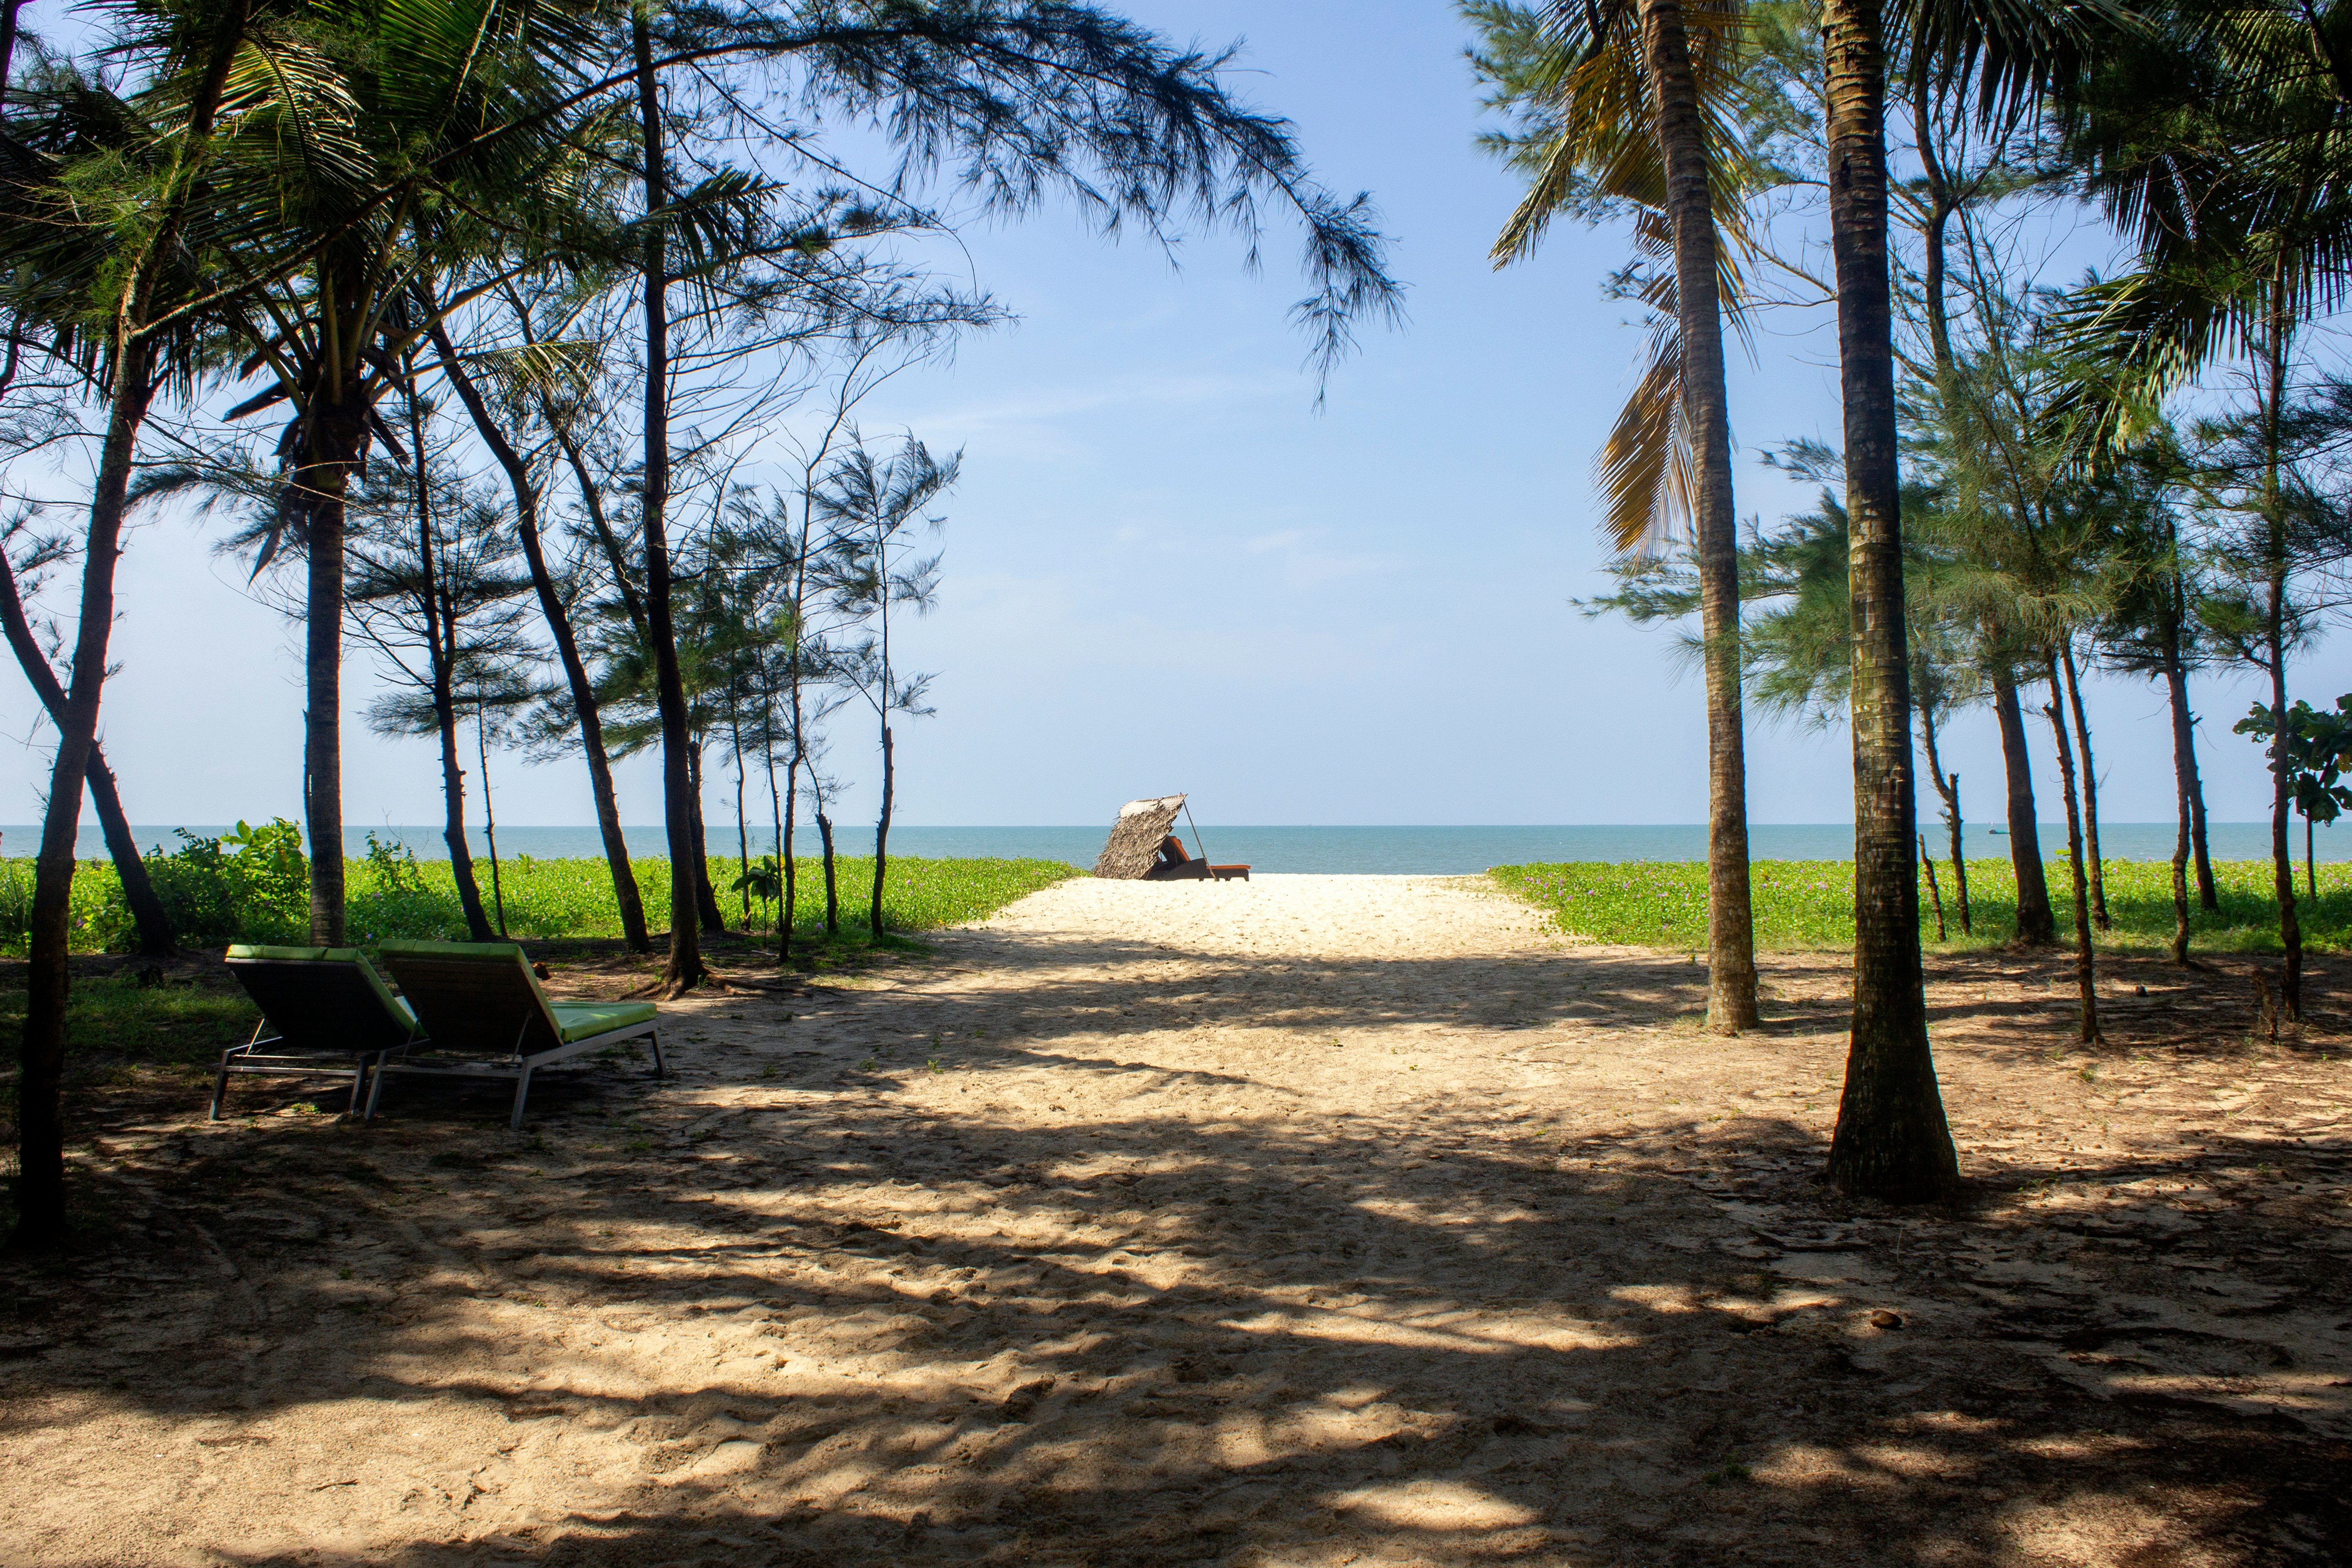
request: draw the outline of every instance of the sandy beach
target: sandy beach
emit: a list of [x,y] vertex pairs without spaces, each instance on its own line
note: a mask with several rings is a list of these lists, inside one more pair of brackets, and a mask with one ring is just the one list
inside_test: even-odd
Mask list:
[[[1973,1205],[1962,1213],[1896,1211],[1843,1200],[1818,1182],[1843,1064],[1845,973],[1837,954],[1768,957],[1764,1028],[1729,1042],[1703,1032],[1704,973],[1684,955],[1576,943],[1479,879],[1293,876],[1229,885],[1070,881],[933,942],[937,955],[852,984],[700,997],[668,1007],[671,1078],[634,1064],[553,1075],[511,1135],[499,1099],[396,1083],[373,1125],[340,1121],[328,1091],[240,1084],[221,1124],[187,1087],[124,1096],[81,1159],[112,1209],[108,1250],[57,1268],[7,1263],[0,1334],[0,1562],[12,1565],[490,1563],[1647,1564],[2225,1564],[2347,1560],[2352,1411],[2344,960],[2315,965],[2315,1026],[2298,1042],[2249,1037],[2246,967],[2108,963],[2108,1046],[2072,1046],[2072,977],[2060,959],[1995,953],[1932,961],[1933,1035]],[[558,968],[558,993],[614,992],[620,976]]]

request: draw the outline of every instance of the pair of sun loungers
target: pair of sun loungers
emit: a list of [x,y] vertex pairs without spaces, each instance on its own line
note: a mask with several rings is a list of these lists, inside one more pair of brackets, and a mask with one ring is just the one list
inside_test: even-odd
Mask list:
[[464,943],[398,941],[383,943],[382,957],[404,994],[396,997],[359,949],[233,945],[226,962],[265,1016],[250,1041],[224,1052],[210,1111],[217,1121],[229,1076],[239,1073],[349,1076],[352,1113],[372,1118],[387,1075],[511,1079],[516,1082],[509,1125],[520,1128],[533,1072],[551,1064],[644,1037],[651,1044],[656,1077],[664,1072],[656,1007],[652,1003],[556,1003],[547,997],[520,946],[512,942]]

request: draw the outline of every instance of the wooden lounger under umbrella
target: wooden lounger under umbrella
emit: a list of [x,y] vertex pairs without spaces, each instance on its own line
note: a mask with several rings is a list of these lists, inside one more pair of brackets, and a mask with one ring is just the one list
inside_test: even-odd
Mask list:
[[1245,864],[1210,864],[1204,856],[1190,853],[1171,829],[1180,812],[1192,827],[1196,848],[1200,841],[1196,824],[1192,826],[1184,795],[1135,800],[1124,805],[1093,871],[1097,877],[1113,879],[1181,880],[1248,880],[1251,868]]

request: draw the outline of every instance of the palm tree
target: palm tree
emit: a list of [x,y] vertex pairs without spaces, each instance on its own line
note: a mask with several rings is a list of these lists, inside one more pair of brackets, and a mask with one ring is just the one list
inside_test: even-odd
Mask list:
[[1688,513],[1697,566],[1709,735],[1709,1027],[1734,1035],[1756,1024],[1756,984],[1746,816],[1738,554],[1722,331],[1727,264],[1717,219],[1742,194],[1746,172],[1726,110],[1733,92],[1738,6],[1686,13],[1680,0],[1611,0],[1601,5],[1552,0],[1537,12],[1490,3],[1465,6],[1490,46],[1481,66],[1503,88],[1496,103],[1531,102],[1549,134],[1521,148],[1532,186],[1494,247],[1497,266],[1526,253],[1553,213],[1582,195],[1630,200],[1643,209],[1639,242],[1672,254],[1671,289],[1660,279],[1648,292],[1661,317],[1650,369],[1603,450],[1600,464],[1611,498],[1609,533],[1621,552],[1636,546],[1670,506]]
[[1948,82],[1975,75],[1986,112],[1993,115],[2074,68],[2084,16],[2110,14],[2105,0],[2012,8],[1978,0],[1920,0],[1892,14],[1871,0],[1825,0],[1821,8],[1832,251],[1835,268],[1845,462],[1852,534],[1856,938],[1853,1010],[1846,1078],[1830,1158],[1831,1177],[1848,1192],[1899,1201],[1935,1199],[1956,1191],[1959,1174],[1927,1040],[1920,958],[1905,618],[1887,213],[1890,179],[1885,139],[1890,19],[1903,28],[1901,56],[1913,74]]
[[[182,310],[194,287],[182,242],[209,167],[215,127],[249,26],[247,0],[227,0],[215,8],[148,14],[129,40],[131,54],[153,61],[154,74],[143,101],[126,102],[120,124],[159,132],[128,138],[132,145],[84,149],[84,169],[59,159],[8,193],[22,203],[5,246],[35,279],[61,249],[75,264],[57,270],[108,278],[100,319],[84,321],[62,296],[55,300],[60,327],[89,331],[100,341],[106,416],[85,534],[79,616],[37,862],[29,934],[26,1016],[20,1039],[17,1217],[12,1247],[53,1249],[66,1239],[62,1086],[68,988],[69,905],[80,797],[92,755],[113,616],[113,585],[138,436],[163,378],[193,379]],[[130,184],[122,205],[131,216],[114,234],[94,237],[79,216],[92,193],[68,185],[76,174],[102,171]]]
[[1883,12],[1872,0],[1823,0],[1822,24],[1827,66],[1825,127],[1832,173],[1829,200],[1836,279],[1852,588],[1851,700],[1855,788],[1855,939],[1853,1020],[1845,1081],[1829,1163],[1832,1179],[1850,1192],[1899,1201],[1941,1198],[1958,1187],[1957,1157],[1940,1100],[1927,1037],[1920,957],[1913,780],[1887,227],[1887,169],[1884,121],[1887,58]]
[[441,316],[497,286],[495,276],[420,310],[415,289],[481,255],[512,253],[525,235],[582,237],[573,198],[589,159],[576,140],[598,117],[564,111],[577,95],[565,68],[593,56],[593,13],[534,0],[439,0],[425,5],[331,0],[323,65],[335,74],[327,88],[272,116],[247,116],[236,153],[268,174],[249,221],[293,232],[277,246],[252,245],[236,291],[240,328],[253,349],[247,373],[268,373],[271,384],[229,413],[238,418],[286,403],[293,414],[277,449],[285,481],[254,567],[266,568],[289,535],[306,559],[306,808],[311,852],[311,939],[328,945],[345,940],[340,726],[345,493],[378,437],[399,447],[375,405],[400,381],[399,365]]

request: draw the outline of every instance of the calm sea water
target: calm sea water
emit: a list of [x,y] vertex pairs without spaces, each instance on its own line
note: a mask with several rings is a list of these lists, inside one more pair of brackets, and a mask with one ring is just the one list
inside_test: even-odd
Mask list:
[[[1199,847],[1217,862],[1244,862],[1267,872],[1465,874],[1499,865],[1545,861],[1696,860],[1705,858],[1706,831],[1702,825],[1634,826],[1203,826]],[[893,855],[910,857],[1030,857],[1091,866],[1108,833],[1107,826],[996,827],[894,826],[889,842]],[[1751,855],[1758,859],[1851,859],[1853,829],[1843,825],[1758,825],[1750,827]],[[516,826],[499,829],[500,853],[544,858],[602,858],[601,840],[593,826]],[[2171,824],[2102,824],[2102,848],[2113,859],[2168,859],[2175,837]],[[2213,824],[2209,830],[2212,852],[2220,859],[2261,859],[2269,854],[2267,824]],[[446,858],[437,826],[373,828],[379,837],[399,838],[423,858]],[[0,826],[0,855],[29,856],[37,845],[37,826]],[[1970,857],[2006,857],[2009,839],[1985,826],[1971,826],[1966,847]],[[2317,858],[2332,861],[2352,859],[2352,828],[2339,836],[2324,827],[2317,832]],[[634,854],[657,857],[666,850],[661,828],[646,825],[625,829]],[[870,827],[838,829],[843,853],[869,853]],[[179,842],[171,827],[135,827],[142,847]],[[87,858],[104,855],[97,827],[83,826],[76,853]],[[2044,825],[2041,842],[2046,857],[2063,853],[2063,826]],[[710,853],[731,858],[738,847],[731,831],[710,835]],[[817,835],[806,828],[794,836],[797,854],[815,855]],[[348,831],[346,854],[363,854],[367,829]],[[751,854],[770,852],[770,834],[754,834]],[[1930,843],[1940,857],[1947,840],[1931,824]],[[226,831],[225,824],[190,827],[202,836]],[[476,855],[486,848],[478,830],[470,837]]]

